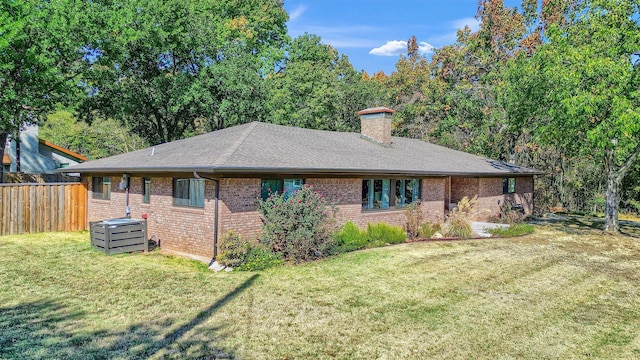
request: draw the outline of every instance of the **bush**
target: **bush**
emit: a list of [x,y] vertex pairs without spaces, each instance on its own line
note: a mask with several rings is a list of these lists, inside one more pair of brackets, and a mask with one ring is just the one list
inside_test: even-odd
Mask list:
[[505,201],[501,208],[501,212],[500,216],[501,222],[509,224],[513,224],[522,222],[525,218],[524,209],[520,206],[514,206],[510,201]]
[[250,246],[249,242],[241,237],[240,235],[231,230],[224,233],[219,240],[218,247],[220,251],[216,259],[222,265],[230,267],[235,267],[244,263],[249,252]]
[[282,255],[285,260],[299,262],[320,258],[328,255],[333,245],[333,239],[331,235],[332,219],[329,215],[325,200],[322,195],[315,191],[310,186],[306,185],[301,189],[291,194],[271,194],[266,200],[258,199],[258,210],[262,218],[263,226],[261,241],[267,248]]
[[396,226],[392,226],[385,223],[379,223],[375,224],[368,224],[366,233],[368,246],[373,247],[383,246],[387,244],[395,244],[402,243],[406,241],[407,236],[404,230],[400,227]]
[[349,221],[339,231],[334,234],[335,248],[335,252],[339,253],[353,251],[365,248],[370,248],[384,246],[388,244],[396,244],[405,242],[407,237],[405,232],[400,226],[392,226],[385,223],[369,224],[365,231],[359,229],[356,225]]
[[513,224],[506,228],[499,228],[487,229],[487,232],[494,236],[507,237],[512,237],[530,234],[534,232],[534,226],[526,223],[516,223],[518,224]]
[[337,252],[345,252],[357,250],[364,248],[367,244],[367,232],[360,230],[353,222],[349,221],[343,225],[343,226],[339,231],[334,234],[334,240],[336,247]]
[[446,219],[442,227],[443,235],[447,237],[464,238],[469,238],[473,236],[473,233],[469,219],[476,214],[477,195],[470,199],[465,196],[449,214]]
[[422,210],[420,206],[420,202],[419,200],[404,207],[404,213],[407,220],[406,225],[407,236],[412,238],[417,237],[421,225],[423,221],[423,214]]
[[447,237],[460,238],[471,238],[473,235],[473,231],[470,222],[464,217],[457,216],[447,218],[443,227],[443,235]]
[[417,237],[427,239],[432,238],[435,233],[441,231],[441,225],[439,224],[434,224],[427,222],[428,223],[423,223],[418,230]]
[[274,253],[261,244],[256,245],[251,247],[247,256],[244,263],[238,266],[237,269],[241,271],[255,271],[264,270],[273,267],[282,265],[284,262],[282,256],[278,254]]

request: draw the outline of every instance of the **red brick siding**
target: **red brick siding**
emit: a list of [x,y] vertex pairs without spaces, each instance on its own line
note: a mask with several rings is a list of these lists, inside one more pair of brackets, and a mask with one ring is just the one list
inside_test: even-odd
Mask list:
[[[162,248],[175,251],[207,257],[212,257],[214,238],[213,234],[214,224],[214,193],[215,187],[212,181],[205,181],[205,208],[193,208],[173,206],[173,178],[151,178],[150,204],[142,204],[142,178],[133,176],[130,180],[130,189],[129,204],[132,218],[141,218],[143,213],[148,214],[148,233],[150,237],[154,235],[161,240]],[[111,200],[98,200],[92,199],[92,191],[90,187],[89,194],[88,215],[89,221],[96,221],[118,217],[123,217],[125,213],[125,191],[118,188],[120,177],[112,177],[112,185]]]
[[256,209],[256,198],[260,196],[261,186],[261,179],[253,178],[245,178],[241,179],[220,179],[220,198],[219,211],[220,215],[219,230],[220,235],[227,231],[232,230],[246,237],[254,237],[260,232],[262,225],[259,215]]
[[478,194],[478,203],[477,208],[481,213],[479,218],[486,218],[500,213],[500,207],[507,200],[517,204],[522,204],[525,209],[525,213],[530,214],[533,210],[533,176],[516,177],[516,192],[513,194],[503,194],[503,182],[502,178],[451,178],[451,194],[452,202],[458,203],[464,196],[472,197]]
[[421,180],[421,208],[422,206],[425,221],[428,221],[436,223],[440,223],[444,221],[445,200],[446,196],[445,192],[448,179],[446,178],[425,178]]
[[523,204],[525,211],[525,213],[529,214],[533,213],[533,203],[534,180],[533,176],[527,177],[516,177],[516,193],[511,195],[513,203]]
[[361,134],[366,137],[373,139],[388,147],[391,143],[391,127],[392,119],[391,114],[379,114],[372,116],[366,116],[361,119]]
[[465,196],[472,197],[475,195],[479,195],[479,178],[461,178],[451,177],[451,203],[457,203]]
[[[213,181],[205,181],[205,208],[189,208],[173,206],[173,183],[171,178],[151,178],[150,204],[142,204],[142,177],[131,177],[129,202],[132,218],[141,218],[144,213],[148,214],[148,224],[149,236],[155,235],[160,239],[163,248],[175,251],[209,257],[213,255],[213,236],[215,217],[215,186]],[[261,189],[261,179],[257,178],[220,179],[219,224],[219,236],[231,229],[247,237],[254,237],[259,234],[262,224],[254,203]],[[305,182],[324,194],[330,203],[336,204],[338,209],[337,218],[339,224],[351,220],[363,229],[369,223],[385,222],[403,227],[406,221],[403,210],[363,212],[361,206],[362,178],[331,179],[309,178]],[[421,180],[421,192],[422,206],[426,219],[440,223],[444,217],[444,202],[446,178],[426,178]],[[90,221],[95,221],[124,216],[125,200],[125,192],[118,189],[119,177],[112,177],[111,200],[93,200],[90,178],[88,215]]]

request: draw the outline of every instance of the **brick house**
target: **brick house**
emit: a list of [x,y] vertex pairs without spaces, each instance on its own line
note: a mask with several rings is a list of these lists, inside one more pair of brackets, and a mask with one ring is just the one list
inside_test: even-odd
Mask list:
[[256,197],[268,195],[268,191],[294,191],[306,184],[323,193],[328,200],[337,205],[339,222],[350,220],[362,227],[380,221],[404,226],[405,218],[402,207],[419,199],[426,219],[441,223],[449,209],[464,196],[479,195],[479,207],[495,215],[505,201],[521,204],[527,214],[532,212],[534,176],[541,173],[535,170],[480,157],[418,140],[391,136],[392,109],[374,108],[361,111],[361,133],[323,131],[254,122],[156,146],[146,149],[92,161],[70,167],[67,171],[80,172],[89,189],[88,220],[93,221],[129,215],[137,219],[147,214],[149,234],[161,240],[162,248],[177,252],[207,257],[215,256],[215,244],[222,233],[233,230],[247,236],[257,236],[262,226],[255,204]]

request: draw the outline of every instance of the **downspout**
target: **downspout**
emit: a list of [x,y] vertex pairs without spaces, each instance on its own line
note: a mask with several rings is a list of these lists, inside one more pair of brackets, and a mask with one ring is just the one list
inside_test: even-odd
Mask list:
[[219,179],[212,178],[206,177],[200,175],[194,171],[193,174],[195,178],[209,180],[215,182],[215,188],[214,219],[214,236],[213,257],[211,263],[212,263],[216,260],[217,256],[218,233],[219,223],[219,206],[220,184]]
[[124,186],[125,194],[125,218],[131,218],[131,213],[129,203],[130,178],[130,174],[123,174],[122,182],[122,186]]
[[219,204],[219,194],[220,194],[219,190],[220,184],[218,179],[213,179],[213,180],[215,184],[215,194],[214,217],[214,243],[213,260],[215,261],[217,257],[218,230],[218,224],[219,212],[218,208]]

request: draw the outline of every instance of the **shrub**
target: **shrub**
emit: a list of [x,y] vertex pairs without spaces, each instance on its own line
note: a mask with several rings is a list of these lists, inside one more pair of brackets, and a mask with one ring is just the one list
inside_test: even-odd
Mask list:
[[476,214],[476,205],[478,196],[477,195],[470,199],[465,196],[448,215],[442,227],[443,235],[448,237],[465,238],[469,238],[473,236],[473,232],[469,220],[472,216]]
[[477,213],[477,207],[478,195],[474,195],[470,200],[467,196],[463,197],[457,204],[455,208],[451,212],[457,215],[464,217],[468,219]]
[[443,235],[447,237],[462,238],[471,238],[473,235],[473,231],[470,222],[464,217],[457,216],[455,217],[448,217],[443,227]]
[[249,242],[241,237],[240,235],[231,230],[224,233],[219,240],[218,247],[220,251],[216,259],[222,265],[230,267],[235,267],[244,263],[249,252],[250,246]]
[[282,265],[284,261],[281,255],[274,253],[268,249],[262,244],[258,244],[251,247],[247,256],[244,263],[238,266],[237,270],[244,271],[255,271],[264,270],[273,267]]
[[290,194],[271,194],[266,200],[258,199],[258,210],[262,218],[263,226],[261,241],[267,248],[282,255],[285,260],[299,262],[323,257],[328,255],[333,245],[333,239],[331,235],[332,219],[326,205],[326,201],[321,194],[313,190],[311,186],[305,185],[302,189]]
[[339,231],[334,234],[334,239],[336,247],[337,252],[345,252],[357,250],[364,248],[367,244],[367,232],[360,230],[353,222],[349,221],[343,225],[343,226]]
[[524,235],[534,233],[534,226],[526,223],[516,223],[518,224],[513,224],[506,228],[499,228],[487,229],[487,232],[494,236],[507,237],[512,237]]
[[513,224],[518,223],[523,221],[525,217],[524,209],[520,206],[514,206],[510,201],[505,201],[501,208],[501,212],[500,217],[503,223]]
[[406,241],[407,236],[404,230],[400,227],[396,226],[392,226],[385,223],[379,223],[375,224],[368,224],[366,233],[368,246],[373,247],[383,246],[387,244],[395,244],[402,243]]
[[434,224],[427,222],[428,223],[423,223],[418,230],[417,236],[421,238],[429,239],[430,238],[437,232],[441,231],[441,225],[439,224]]
[[406,225],[407,236],[412,238],[417,237],[421,225],[423,221],[423,214],[422,210],[420,206],[420,202],[419,200],[404,207],[404,214],[407,220]]

